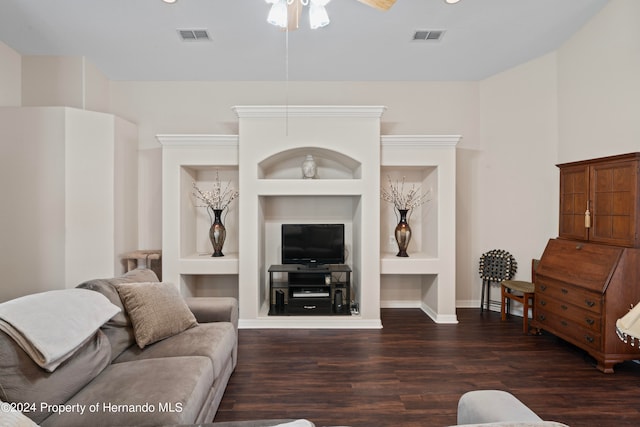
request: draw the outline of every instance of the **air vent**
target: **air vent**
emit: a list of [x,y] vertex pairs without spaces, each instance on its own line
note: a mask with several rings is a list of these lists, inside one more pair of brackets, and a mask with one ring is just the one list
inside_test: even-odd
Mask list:
[[178,31],[180,38],[184,41],[206,41],[210,40],[209,34],[206,29],[180,29],[176,31]]
[[413,41],[440,41],[445,31],[443,30],[416,30],[413,36]]

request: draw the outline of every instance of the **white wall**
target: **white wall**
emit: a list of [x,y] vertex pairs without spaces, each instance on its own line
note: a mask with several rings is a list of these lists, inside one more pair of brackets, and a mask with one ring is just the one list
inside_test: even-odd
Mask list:
[[[513,251],[520,264],[522,278],[528,278],[528,260],[540,253],[544,240],[557,234],[557,172],[554,163],[640,150],[640,122],[636,119],[640,106],[640,24],[640,2],[633,0],[611,0],[606,7],[557,51],[481,82],[291,82],[287,93],[284,82],[110,82],[109,101],[113,113],[139,125],[139,161],[140,217],[139,248],[144,249],[161,248],[161,151],[154,135],[164,133],[237,133],[237,119],[231,110],[232,105],[261,105],[284,104],[288,97],[290,104],[385,105],[389,108],[382,118],[382,134],[459,134],[464,136],[457,149],[457,289],[459,305],[475,305],[481,293],[476,261],[483,251],[498,247]],[[15,82],[16,56],[0,46],[0,59],[10,57],[10,77],[0,68],[0,92],[9,90],[12,103],[17,95],[8,87]],[[507,185],[512,203],[507,203],[493,187],[499,184]],[[28,70],[23,72],[23,81],[31,75]],[[30,93],[29,102],[36,102]]]
[[21,78],[22,68],[21,66],[22,56],[0,41],[0,106],[21,106]]
[[0,301],[31,293],[52,289],[61,289],[65,287],[64,278],[65,267],[64,238],[65,187],[64,108],[52,110],[46,109],[0,108],[0,191],[2,195],[0,231],[0,269],[3,275],[3,284],[0,288]]
[[86,280],[98,277],[112,277],[123,272],[120,254],[137,248],[137,184],[130,178],[137,175],[137,138],[135,126],[106,114],[62,107],[1,107],[0,112],[0,192],[3,198],[0,226],[0,266],[6,286],[0,287],[0,301],[35,292],[73,287]]
[[21,59],[23,64],[22,83],[22,106],[65,106],[97,112],[110,112],[110,82],[97,68],[83,57],[31,56],[25,56]]
[[[141,196],[139,209],[141,221],[148,225],[140,230],[140,246],[144,249],[161,248],[161,151],[155,135],[188,133],[236,134],[238,120],[230,107],[237,105],[266,105],[283,104],[286,99],[285,84],[276,82],[111,82],[112,107],[115,114],[138,124],[140,140],[140,190]],[[382,134],[460,134],[464,137],[458,147],[474,146],[478,137],[477,119],[478,99],[478,84],[474,82],[448,83],[434,82],[290,82],[289,87],[289,101],[291,105],[384,105],[388,107],[382,118]]]
[[[549,54],[540,58],[487,79],[480,83],[480,140],[474,151],[459,149],[459,157],[464,157],[472,167],[458,167],[459,213],[457,252],[458,282],[457,297],[459,306],[477,306],[482,284],[478,271],[480,255],[492,249],[503,249],[511,253],[519,263],[515,279],[530,280],[531,259],[540,257],[548,238],[557,235],[558,183],[555,165],[557,145],[556,54]],[[499,300],[497,294],[491,299]]]
[[36,56],[24,56],[22,60],[23,64],[22,106],[66,106],[80,109],[84,107],[82,81],[83,83],[82,58],[78,57]]
[[566,162],[623,153],[640,151],[640,3],[636,0],[612,0],[579,32],[558,51],[559,145],[558,162]]
[[529,279],[530,259],[539,257],[547,239],[557,236],[558,210],[558,178],[557,163],[636,151],[640,151],[640,123],[637,112],[640,108],[640,2],[633,0],[611,0],[605,8],[555,52],[489,78],[480,83],[479,125],[480,129],[479,145],[470,150],[465,147],[458,150],[458,295],[458,306],[476,304],[482,286],[477,271],[479,254],[497,247],[509,250],[519,262],[518,279]]

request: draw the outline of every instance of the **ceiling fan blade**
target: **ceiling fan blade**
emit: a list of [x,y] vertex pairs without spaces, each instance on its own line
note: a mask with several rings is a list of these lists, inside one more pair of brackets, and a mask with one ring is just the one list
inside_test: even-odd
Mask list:
[[396,1],[397,0],[357,0],[362,3],[380,10],[385,11],[391,8]]

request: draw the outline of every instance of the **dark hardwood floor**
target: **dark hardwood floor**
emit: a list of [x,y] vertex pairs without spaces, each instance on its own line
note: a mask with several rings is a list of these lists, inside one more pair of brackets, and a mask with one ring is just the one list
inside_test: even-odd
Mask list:
[[239,330],[239,363],[229,383],[215,420],[224,421],[270,418],[307,418],[319,426],[345,425],[357,427],[410,426],[445,426],[455,424],[458,398],[466,391],[481,389],[501,389],[511,392],[544,419],[562,422],[571,426],[640,426],[640,365],[632,361],[617,365],[614,374],[603,374],[595,368],[595,361],[581,350],[551,335],[534,336],[522,334],[522,319],[516,316],[502,323],[499,313],[468,309],[458,309],[459,325],[437,325],[419,309],[382,309],[383,330]]

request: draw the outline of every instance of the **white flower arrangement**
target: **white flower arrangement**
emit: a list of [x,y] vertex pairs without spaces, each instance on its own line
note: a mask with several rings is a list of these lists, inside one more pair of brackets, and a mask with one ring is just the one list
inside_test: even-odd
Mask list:
[[216,169],[216,175],[212,191],[202,191],[194,181],[193,186],[194,190],[193,194],[196,199],[204,203],[203,205],[198,205],[198,207],[205,207],[214,210],[223,210],[227,208],[231,202],[239,196],[239,192],[234,190],[229,181],[223,186],[219,177],[218,171]]
[[381,196],[382,200],[393,204],[398,211],[403,210],[411,210],[427,202],[430,198],[429,192],[422,194],[419,187],[414,184],[405,192],[405,177],[403,177],[401,181],[396,180],[394,184],[389,175],[388,177],[388,189],[383,189],[381,192]]

